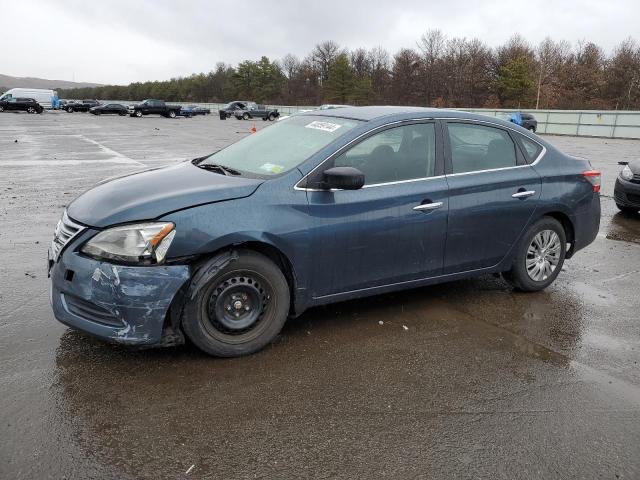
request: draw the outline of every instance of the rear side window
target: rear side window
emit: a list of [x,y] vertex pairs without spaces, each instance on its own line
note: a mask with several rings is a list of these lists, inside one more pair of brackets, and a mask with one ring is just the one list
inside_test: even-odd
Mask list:
[[334,159],[334,166],[350,166],[361,170],[365,176],[365,185],[369,185],[430,177],[434,175],[436,151],[435,128],[434,123],[425,123],[397,127],[385,130],[369,137]]
[[506,131],[497,128],[467,123],[448,123],[447,128],[451,153],[452,173],[462,173],[500,168],[513,167],[517,165],[517,158],[515,145]]
[[522,150],[528,163],[535,161],[540,154],[543,148],[542,146],[535,142],[522,135],[517,134],[517,140],[520,144]]

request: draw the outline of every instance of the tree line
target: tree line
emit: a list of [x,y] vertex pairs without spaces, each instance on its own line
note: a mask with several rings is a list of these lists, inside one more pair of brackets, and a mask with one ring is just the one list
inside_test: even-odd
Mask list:
[[640,109],[640,45],[632,38],[625,39],[609,54],[595,43],[584,41],[572,44],[547,38],[537,45],[532,45],[519,35],[515,35],[502,45],[492,48],[479,39],[449,38],[439,30],[429,30],[418,40],[415,48],[403,48],[392,55],[382,47],[347,49],[332,41],[319,42],[304,59],[289,53],[277,61],[263,57],[256,61],[246,60],[235,66],[219,62],[213,71],[164,81],[135,82],[125,86],[110,85],[90,88],[59,90],[60,98],[91,98],[115,100],[140,100],[146,98],[157,98],[169,101],[222,103],[235,99],[246,99],[268,104],[309,105],[332,103],[361,105],[376,104],[412,105],[440,107],[531,108],[552,109]]

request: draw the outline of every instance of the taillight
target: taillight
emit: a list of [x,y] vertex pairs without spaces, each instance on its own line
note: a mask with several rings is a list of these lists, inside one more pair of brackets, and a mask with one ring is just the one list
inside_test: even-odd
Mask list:
[[601,186],[601,172],[596,170],[590,170],[582,173],[583,176],[591,183],[593,188],[593,192],[600,192]]

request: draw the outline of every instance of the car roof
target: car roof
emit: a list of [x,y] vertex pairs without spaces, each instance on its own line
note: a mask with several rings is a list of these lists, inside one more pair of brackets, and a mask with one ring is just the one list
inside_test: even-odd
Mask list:
[[364,107],[350,107],[322,110],[314,110],[298,113],[298,115],[334,117],[341,118],[346,118],[368,122],[382,119],[386,117],[394,117],[394,120],[400,120],[416,118],[450,118],[454,119],[486,121],[513,128],[514,124],[494,116],[490,116],[472,113],[460,110],[454,110],[422,107],[400,106],[368,106]]

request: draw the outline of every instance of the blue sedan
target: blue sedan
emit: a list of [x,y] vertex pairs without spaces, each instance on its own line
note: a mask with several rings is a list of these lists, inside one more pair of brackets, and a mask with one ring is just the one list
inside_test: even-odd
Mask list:
[[102,183],[76,198],[62,215],[50,249],[51,300],[56,318],[65,324],[110,341],[133,345],[172,345],[182,343],[186,336],[203,351],[216,356],[234,356],[252,353],[266,346],[277,336],[288,317],[297,316],[312,306],[497,272],[517,290],[538,291],[550,285],[560,273],[564,262],[595,239],[600,223],[600,172],[594,171],[587,160],[567,156],[548,143],[513,123],[463,112],[407,107],[349,107],[294,115],[209,156],[161,169],[151,170]]

